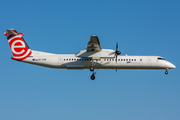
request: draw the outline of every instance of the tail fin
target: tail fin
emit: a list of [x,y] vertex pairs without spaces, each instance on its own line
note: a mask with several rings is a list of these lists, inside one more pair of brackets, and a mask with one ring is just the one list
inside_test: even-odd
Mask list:
[[13,54],[13,57],[11,57],[12,59],[21,61],[22,60],[26,59],[27,57],[32,55],[32,52],[26,43],[22,36],[24,35],[23,33],[19,33],[14,29],[7,29],[7,33],[4,33],[5,36],[7,36],[7,39],[9,43],[11,50]]

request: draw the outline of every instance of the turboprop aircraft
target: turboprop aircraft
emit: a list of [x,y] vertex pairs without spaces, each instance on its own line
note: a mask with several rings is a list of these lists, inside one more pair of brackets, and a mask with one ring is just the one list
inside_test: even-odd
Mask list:
[[[55,54],[31,50],[23,38],[24,33],[19,33],[14,29],[7,29],[7,32],[3,34],[8,37],[7,38],[13,55],[12,59],[15,60],[22,62],[33,64],[37,65],[51,68],[66,69],[89,69],[93,72],[90,79],[94,80],[98,69],[151,69],[165,69],[165,74],[168,74],[168,69],[173,69],[177,67],[160,56],[117,56],[121,54],[121,53],[118,49],[118,44],[116,44],[116,50],[106,49],[102,49],[98,37],[94,35],[90,37],[90,41],[88,42],[86,50],[81,50],[79,53],[75,54]],[[95,69],[97,69],[96,71],[95,73]]]

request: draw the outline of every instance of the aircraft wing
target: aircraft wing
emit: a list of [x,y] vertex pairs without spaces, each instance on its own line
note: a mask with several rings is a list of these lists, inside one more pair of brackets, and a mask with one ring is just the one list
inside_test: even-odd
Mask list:
[[91,36],[89,43],[88,41],[87,50],[86,48],[87,52],[97,52],[102,50],[99,40],[97,36],[93,35],[94,36]]

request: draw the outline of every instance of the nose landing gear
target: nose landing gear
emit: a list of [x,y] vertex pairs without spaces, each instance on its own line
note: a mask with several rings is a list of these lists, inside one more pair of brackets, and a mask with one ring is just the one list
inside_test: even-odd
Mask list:
[[165,73],[167,76],[168,72],[168,68],[167,67]]

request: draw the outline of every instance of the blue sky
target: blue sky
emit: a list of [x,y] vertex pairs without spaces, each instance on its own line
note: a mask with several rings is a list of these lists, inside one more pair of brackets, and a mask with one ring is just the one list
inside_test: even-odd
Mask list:
[[[169,0],[131,0],[127,1],[117,0],[93,0],[89,1],[81,0],[66,0],[68,1],[54,0],[49,1],[35,0],[28,1],[20,0],[10,0],[7,2],[1,2],[0,7],[0,26],[1,40],[0,49],[1,53],[0,72],[1,77],[0,82],[0,120],[47,120],[51,119],[56,120],[97,120],[101,119],[106,120],[136,120],[179,120],[180,116],[180,82],[179,71],[180,31],[180,2],[177,0],[167,1]],[[52,69],[23,63],[11,60],[12,54],[5,36],[3,34],[7,28],[15,28],[18,32],[22,32],[25,34],[24,38],[32,50],[38,50],[52,53],[65,54],[69,53],[74,54],[86,48],[91,35],[98,35],[102,48],[114,49],[117,41],[119,44],[119,49],[123,55],[159,55],[176,65],[176,69],[170,70],[168,75],[164,74],[165,70],[117,70],[99,70],[94,81],[90,79],[91,72],[88,70],[72,70]]]

